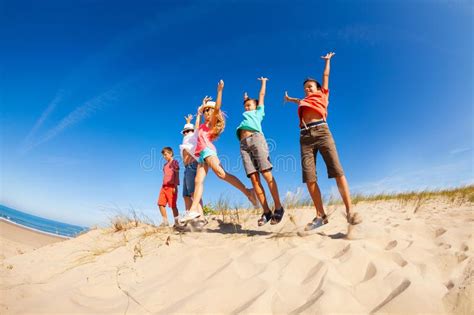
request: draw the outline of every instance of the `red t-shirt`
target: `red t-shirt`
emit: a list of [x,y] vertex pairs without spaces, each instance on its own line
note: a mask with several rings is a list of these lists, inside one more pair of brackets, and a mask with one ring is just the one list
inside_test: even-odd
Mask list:
[[318,112],[322,116],[325,121],[327,117],[327,111],[329,94],[329,90],[321,87],[321,89],[314,93],[307,96],[299,102],[298,110],[298,114],[300,121],[301,125],[303,110],[312,110]]
[[171,186],[175,187],[179,185],[179,164],[177,160],[171,160],[164,165],[163,170],[164,175],[163,178],[163,186]]

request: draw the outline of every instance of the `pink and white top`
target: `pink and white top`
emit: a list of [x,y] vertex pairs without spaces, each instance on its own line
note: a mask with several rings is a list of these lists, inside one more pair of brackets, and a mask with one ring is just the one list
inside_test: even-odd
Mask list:
[[198,134],[196,148],[195,152],[195,156],[199,157],[201,151],[202,151],[207,147],[211,149],[216,152],[217,152],[216,148],[210,139],[210,136],[211,128],[208,127],[206,123],[200,125],[198,130],[197,132]]

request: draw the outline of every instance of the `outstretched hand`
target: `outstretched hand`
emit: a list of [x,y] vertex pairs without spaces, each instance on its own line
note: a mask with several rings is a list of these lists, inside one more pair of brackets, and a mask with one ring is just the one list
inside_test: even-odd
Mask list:
[[185,118],[187,124],[189,124],[192,120],[193,119],[193,115],[191,114],[189,114],[183,118]]
[[284,103],[291,101],[290,100],[290,96],[289,98],[288,93],[289,92],[285,91],[284,99]]
[[334,52],[330,52],[328,53],[324,56],[321,56],[322,59],[326,60],[330,60],[335,54]]
[[222,91],[224,87],[224,81],[221,79],[218,83],[217,89],[218,91]]
[[263,77],[257,78],[259,81],[268,81],[269,79],[265,77],[261,76]]
[[212,97],[208,96],[205,96],[202,101],[202,103],[200,107],[199,105],[198,112],[198,113],[202,114],[203,107],[205,106],[208,101],[212,100]]

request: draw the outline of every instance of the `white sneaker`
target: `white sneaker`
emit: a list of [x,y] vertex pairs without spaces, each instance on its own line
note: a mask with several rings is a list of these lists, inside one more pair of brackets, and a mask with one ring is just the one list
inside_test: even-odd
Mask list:
[[310,231],[318,228],[328,223],[326,217],[324,218],[325,219],[316,217],[317,218],[314,218],[312,222],[307,224],[305,228],[305,231]]
[[183,224],[200,216],[200,213],[193,211],[186,211],[186,212],[179,220],[179,222]]

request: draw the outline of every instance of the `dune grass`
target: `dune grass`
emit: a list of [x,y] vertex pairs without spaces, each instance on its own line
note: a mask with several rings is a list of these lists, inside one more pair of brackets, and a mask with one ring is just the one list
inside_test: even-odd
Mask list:
[[[474,203],[474,185],[469,185],[450,189],[426,190],[395,193],[365,194],[352,194],[352,204],[356,205],[361,202],[382,201],[398,201],[403,204],[415,202],[414,213],[427,201],[434,198],[446,198],[448,201],[462,204],[466,202]],[[233,202],[230,195],[221,194],[216,202],[204,205],[204,212],[205,216],[215,217],[221,220],[225,223],[238,224],[244,221],[247,216],[252,215],[258,215],[262,212],[261,208],[245,207],[240,203]],[[119,232],[123,232],[140,226],[144,227],[143,237],[162,234],[162,231],[156,228],[150,218],[139,214],[133,208],[126,211],[115,211],[115,216],[110,217],[110,230],[112,233]],[[286,210],[314,207],[312,200],[304,189],[299,188],[294,192],[288,192],[283,200],[283,204]],[[326,206],[333,206],[342,205],[340,198],[332,196],[324,202]]]
[[428,190],[418,191],[413,191],[398,193],[385,193],[368,195],[360,194],[354,194],[352,197],[352,203],[356,204],[363,201],[373,201],[396,200],[403,202],[417,201],[422,200],[427,200],[433,198],[440,197],[447,198],[451,202],[474,202],[474,185],[470,185],[449,189]]

